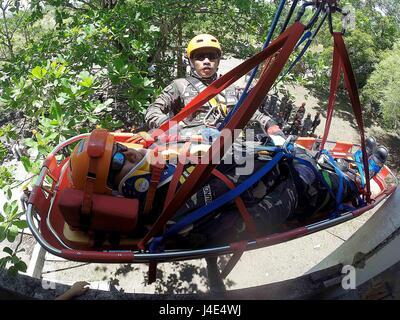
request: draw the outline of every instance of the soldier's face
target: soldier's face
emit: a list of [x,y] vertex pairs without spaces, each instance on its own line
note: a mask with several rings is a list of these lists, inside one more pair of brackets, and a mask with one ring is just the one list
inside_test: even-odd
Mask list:
[[203,78],[209,78],[213,76],[216,72],[219,65],[220,59],[219,51],[207,48],[203,49],[199,49],[195,51],[192,55],[191,60],[197,74]]

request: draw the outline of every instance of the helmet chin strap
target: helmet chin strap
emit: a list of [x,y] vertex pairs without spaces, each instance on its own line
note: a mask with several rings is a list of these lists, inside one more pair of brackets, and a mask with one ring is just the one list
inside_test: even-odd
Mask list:
[[131,169],[121,180],[118,186],[118,190],[122,195],[122,189],[126,181],[133,176],[136,171],[141,168],[146,164],[146,162],[150,161],[149,156],[149,154],[150,150],[146,150],[146,155],[144,155],[142,159],[135,165],[131,168]]

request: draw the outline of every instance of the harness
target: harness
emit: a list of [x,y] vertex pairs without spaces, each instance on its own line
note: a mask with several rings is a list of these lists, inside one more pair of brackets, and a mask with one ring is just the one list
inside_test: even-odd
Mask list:
[[[231,104],[235,103],[235,99],[233,99],[228,95],[224,95],[220,93],[211,99],[207,102],[209,109],[206,114],[202,121],[206,127],[215,127],[217,123],[227,115],[227,105],[231,103]],[[185,79],[197,90],[198,94],[207,88],[205,84],[197,78],[189,76]]]

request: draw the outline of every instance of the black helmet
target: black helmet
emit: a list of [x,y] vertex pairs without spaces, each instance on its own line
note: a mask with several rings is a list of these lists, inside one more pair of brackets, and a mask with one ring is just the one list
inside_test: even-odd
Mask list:
[[386,162],[387,159],[389,154],[388,150],[385,146],[381,145],[380,145],[375,149],[374,154],[374,156],[380,161],[382,165]]
[[377,144],[376,139],[372,136],[370,137],[368,137],[365,141],[366,151],[368,156],[369,156],[374,153]]

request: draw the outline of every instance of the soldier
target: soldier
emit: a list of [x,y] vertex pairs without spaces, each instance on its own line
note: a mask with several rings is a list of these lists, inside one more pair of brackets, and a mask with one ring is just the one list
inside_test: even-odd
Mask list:
[[290,117],[293,109],[293,102],[292,100],[288,100],[283,111],[284,113],[283,117],[284,121],[285,122],[289,122]]
[[[336,205],[335,195],[341,187],[343,202],[355,200],[358,195],[358,189],[350,175],[341,182],[339,176],[330,164],[326,162],[324,166],[318,166],[312,154],[303,149],[300,154],[304,162],[292,161],[282,161],[276,165],[258,181],[253,191],[244,193],[240,196],[250,216],[254,219],[256,232],[262,235],[282,231],[286,220],[292,218],[305,218],[318,210],[332,210]],[[103,176],[104,179],[97,178],[94,182],[94,188],[129,198],[136,198],[139,203],[139,224],[151,224],[160,216],[167,194],[166,187],[174,170],[164,169],[157,193],[157,197],[148,213],[143,212],[149,190],[149,182],[153,173],[154,151],[140,148],[129,148],[115,141],[107,135],[104,144],[104,152],[96,159],[98,163],[92,176]],[[184,231],[173,238],[188,249],[213,244],[224,244],[249,238],[245,224],[236,205],[231,201],[207,217],[194,222]],[[181,221],[195,210],[209,205],[227,192],[227,186],[219,178],[211,176],[204,183],[169,220],[171,224]],[[70,179],[75,189],[83,189],[86,183],[88,154],[89,136],[79,142],[72,153],[69,165],[71,169]],[[242,166],[237,162],[227,163],[222,159],[217,168],[237,187],[247,179],[249,174],[238,174],[234,169]],[[243,158],[254,157],[255,172],[272,160],[256,154],[244,152]],[[79,219],[72,218],[73,212],[63,216],[67,223],[72,223],[79,228]],[[387,158],[387,152],[380,152],[376,158],[383,165]],[[186,177],[193,165],[190,161],[186,166],[182,178]],[[332,193],[327,192],[326,183],[332,187]],[[100,228],[107,228],[103,222]],[[310,165],[303,165],[306,160]],[[314,166],[314,170],[310,170],[310,166]],[[325,180],[325,184],[317,177]],[[184,180],[178,180],[181,185]]]
[[320,112],[317,112],[312,123],[312,134],[314,134],[316,129],[320,123],[321,122],[320,117]]
[[278,112],[276,116],[272,119],[276,122],[280,129],[282,129],[284,123],[283,116],[283,112]]
[[[217,79],[217,72],[222,52],[219,41],[213,36],[208,34],[200,34],[192,39],[189,43],[186,52],[191,67],[190,76],[173,80],[172,83],[165,88],[160,95],[149,107],[146,113],[145,118],[146,123],[151,130],[157,128],[162,124],[175,115],[186,105],[211,83]],[[198,109],[195,113],[183,120],[181,133],[190,134],[198,134],[206,127],[215,127],[223,120],[230,108],[237,103],[238,98],[234,87],[229,87],[220,94]],[[283,134],[271,118],[257,110],[251,120],[253,122],[258,122],[265,131],[269,134]]]
[[301,136],[306,137],[308,136],[310,131],[312,127],[313,121],[311,118],[311,114],[309,112],[304,120],[301,133]]
[[277,114],[279,111],[279,107],[278,103],[279,99],[277,95],[275,94],[274,94],[270,96],[270,112],[269,112],[271,117],[274,118]]
[[27,207],[29,199],[31,192],[26,184],[22,189],[23,192],[22,193],[20,197],[20,200],[22,208],[24,212],[27,210]]
[[305,107],[306,103],[304,101],[297,111],[295,115],[295,120],[297,120],[302,121],[305,113]]
[[290,130],[290,134],[292,135],[296,135],[297,137],[301,131],[301,121],[297,119],[294,120],[296,121],[294,121]]

